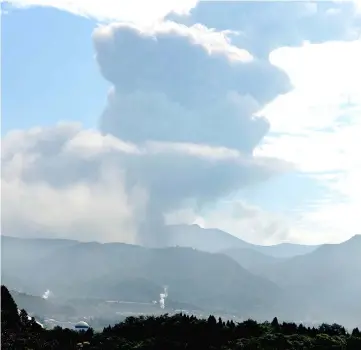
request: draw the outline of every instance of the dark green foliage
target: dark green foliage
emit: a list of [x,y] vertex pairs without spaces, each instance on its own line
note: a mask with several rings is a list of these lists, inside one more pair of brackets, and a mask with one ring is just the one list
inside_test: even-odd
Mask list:
[[18,313],[17,306],[11,295],[9,291],[6,287],[2,285],[1,288],[1,317],[2,329],[4,326],[6,330],[8,328],[15,329],[19,328],[21,323],[20,321],[20,317]]
[[259,323],[250,319],[236,325],[233,321],[224,321],[211,316],[207,319],[197,319],[196,317],[182,314],[173,315],[129,317],[122,323],[104,328],[102,332],[96,333],[91,329],[86,332],[78,332],[57,327],[52,330],[44,330],[36,324],[34,319],[29,320],[26,311],[22,309],[19,316],[16,304],[7,289],[2,285],[2,292],[1,349],[47,349],[51,350],[78,349],[98,350],[102,349],[143,350],[182,349],[193,350],[212,349],[229,350],[234,349],[271,350],[288,349],[286,350],[321,349],[361,349],[361,334],[356,327],[350,335],[342,326],[335,324],[331,325],[322,324],[318,329],[292,323],[280,323],[275,317],[272,322]]
[[43,331],[42,327],[37,324],[34,318],[29,318],[27,312],[23,309],[18,312],[18,308],[9,291],[3,284],[1,287],[1,349],[23,349],[27,348],[32,349],[41,348],[42,340],[40,335]]
[[354,328],[352,332],[352,336],[359,337],[361,337],[361,333],[359,329],[358,328]]

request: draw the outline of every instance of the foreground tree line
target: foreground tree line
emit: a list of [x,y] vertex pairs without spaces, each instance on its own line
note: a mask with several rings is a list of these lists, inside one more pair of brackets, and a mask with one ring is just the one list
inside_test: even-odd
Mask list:
[[224,321],[211,316],[207,319],[197,319],[196,317],[182,314],[173,315],[130,317],[117,325],[104,328],[102,332],[94,333],[91,328],[86,332],[78,332],[68,329],[57,327],[51,330],[45,330],[33,319],[29,319],[25,310],[18,312],[17,306],[7,288],[2,285],[1,290],[1,349],[50,349],[120,349],[129,350],[133,349],[146,350],[157,349],[161,350],[180,349],[219,349],[223,350],[240,349],[361,349],[361,333],[357,327],[350,334],[342,326],[335,324],[331,325],[325,324],[318,327],[307,327],[293,323],[280,323],[275,317],[271,323],[267,322],[259,323],[253,320],[248,320],[237,324],[232,321]]

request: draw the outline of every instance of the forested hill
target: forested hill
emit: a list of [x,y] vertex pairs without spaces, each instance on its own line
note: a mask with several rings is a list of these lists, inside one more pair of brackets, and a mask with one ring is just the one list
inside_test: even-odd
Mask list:
[[16,349],[55,349],[59,350],[70,349],[122,349],[127,350],[136,349],[140,350],[185,349],[197,350],[208,349],[219,349],[223,350],[240,349],[339,349],[361,349],[361,333],[356,327],[350,334],[340,325],[330,325],[324,324],[317,328],[312,328],[292,323],[280,323],[275,317],[271,323],[267,322],[261,323],[251,320],[236,324],[231,321],[216,320],[212,315],[207,319],[198,319],[193,316],[180,314],[172,316],[164,315],[157,317],[152,316],[135,318],[131,317],[113,327],[108,327],[99,333],[94,333],[92,329],[81,333],[67,329],[56,328],[52,330],[46,330],[37,325],[34,319],[29,321],[25,310],[18,314],[16,305],[7,288],[2,285],[1,290],[1,348],[5,350]]

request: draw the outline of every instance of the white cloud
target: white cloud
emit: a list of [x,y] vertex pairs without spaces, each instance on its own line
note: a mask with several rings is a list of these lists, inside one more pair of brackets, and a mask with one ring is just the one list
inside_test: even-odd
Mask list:
[[253,59],[252,55],[247,51],[231,44],[230,36],[238,33],[227,30],[221,31],[217,31],[200,24],[196,24],[189,27],[185,25],[170,21],[164,21],[158,22],[140,24],[115,23],[99,26],[94,33],[94,40],[98,45],[104,41],[114,40],[115,35],[123,30],[129,29],[137,33],[138,36],[150,37],[156,40],[157,36],[168,35],[172,35],[176,37],[183,37],[189,39],[190,43],[194,45],[198,45],[202,47],[210,54],[220,54],[225,56],[231,61],[249,62]]
[[258,207],[250,205],[243,201],[235,200],[230,201],[222,201],[214,208],[205,212],[195,210],[188,208],[171,213],[167,217],[167,224],[197,224],[204,228],[217,228],[237,236],[242,239],[255,244],[271,245],[289,241],[289,236],[290,222],[282,215],[277,215],[268,212]]
[[[351,102],[358,105],[361,100],[360,80],[361,72],[358,68],[361,57],[361,40],[349,42],[330,42],[322,44],[310,44],[306,43],[300,48],[281,48],[274,51],[270,54],[270,61],[286,71],[295,89],[286,95],[280,96],[268,106],[263,112],[271,122],[271,131],[280,132],[302,132],[314,129],[332,126],[340,116],[340,111],[344,103]],[[284,112],[279,113],[280,109]]]
[[45,182],[41,182],[32,184],[17,178],[12,179],[8,181],[2,180],[2,199],[5,204],[2,209],[2,234],[21,236],[69,238],[90,241],[94,240],[101,241],[122,241],[128,243],[136,243],[137,234],[136,221],[134,217],[135,209],[131,204],[134,199],[139,204],[139,198],[135,198],[125,192],[124,186],[120,176],[109,178],[109,169],[106,174],[104,173],[99,181],[93,184],[81,183],[70,184],[61,190],[53,187]]
[[334,0],[336,3],[339,2],[351,3],[354,4],[355,7],[359,14],[360,12],[361,14],[361,1],[359,0]]
[[16,7],[27,7],[31,6],[50,7],[69,12],[77,15],[95,19],[100,22],[127,21],[141,23],[150,23],[156,21],[161,20],[170,13],[183,14],[187,14],[196,4],[198,0],[155,0],[151,1],[137,0],[101,0],[103,1],[95,0],[10,0],[6,2]]
[[328,190],[325,197],[310,203],[309,207],[298,209],[298,219],[291,233],[292,238],[296,240],[313,241],[331,240],[338,241],[349,237],[361,231],[359,216],[361,205],[361,195],[359,182],[361,171],[361,163],[359,152],[361,145],[361,71],[359,67],[361,60],[361,42],[332,42],[321,44],[306,44],[299,48],[281,48],[270,54],[270,60],[287,72],[295,88],[292,92],[280,97],[265,107],[262,112],[271,122],[271,133],[256,151],[257,155],[270,155],[293,161],[301,172],[321,182]]
[[356,6],[360,1],[320,1],[314,2],[304,1],[201,1],[191,12],[190,16],[176,19],[188,24],[200,23],[218,30],[231,29],[243,34],[232,38],[233,43],[247,50],[257,58],[267,59],[270,52],[278,48],[288,46],[296,47],[302,45],[303,41],[307,40],[313,43],[322,43],[331,40],[354,40],[360,36],[361,13]]
[[94,130],[85,130],[75,124],[61,124],[51,127],[9,132],[2,140],[2,174],[1,179],[2,201],[7,204],[2,208],[2,233],[11,235],[26,236],[69,237],[84,240],[142,242],[155,239],[158,227],[151,225],[163,225],[162,215],[178,208],[188,201],[199,203],[216,200],[236,188],[270,175],[275,171],[272,167],[273,161],[261,158],[255,159],[244,156],[238,151],[201,145],[154,142],[148,142],[137,145],[124,142],[110,135],[102,135]]
[[[80,160],[87,160],[112,149],[126,153],[132,148],[111,137],[98,135],[98,132],[82,130],[79,124],[60,124],[52,128],[35,128],[25,131],[18,130],[10,132],[2,138],[2,163],[1,186],[2,201],[7,204],[2,207],[2,233],[19,236],[37,236],[66,237],[84,240],[119,240],[130,243],[135,243],[137,229],[135,215],[142,215],[139,211],[139,203],[146,202],[146,195],[140,188],[126,189],[124,185],[124,171],[105,162],[93,168],[99,178],[91,178],[91,174],[74,178],[69,181],[67,177],[72,170],[62,161],[62,157],[68,158],[72,156]],[[42,173],[41,165],[45,163],[51,168],[53,166],[51,159],[56,163],[61,186],[46,180],[46,173]],[[26,174],[32,173],[36,175],[27,178]]]

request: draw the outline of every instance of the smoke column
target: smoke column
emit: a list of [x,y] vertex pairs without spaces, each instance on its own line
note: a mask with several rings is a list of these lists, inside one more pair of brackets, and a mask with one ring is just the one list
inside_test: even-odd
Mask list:
[[42,296],[43,299],[48,299],[49,297],[52,293],[50,290],[46,290]]
[[167,298],[168,294],[167,287],[164,287],[164,289],[163,293],[160,293],[160,299],[159,303],[161,308],[164,309],[165,307],[165,299]]

